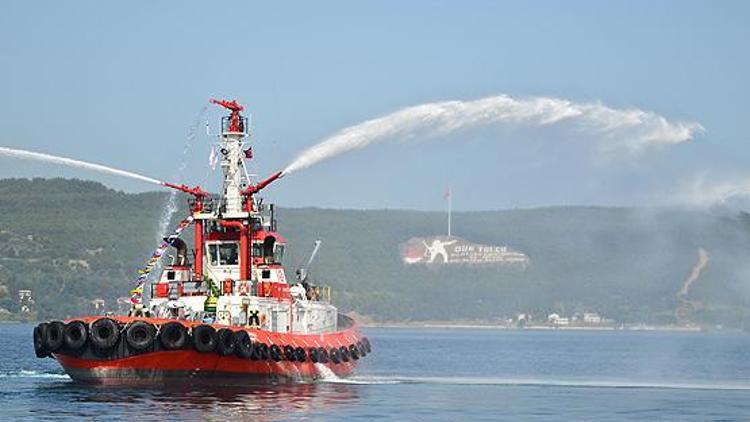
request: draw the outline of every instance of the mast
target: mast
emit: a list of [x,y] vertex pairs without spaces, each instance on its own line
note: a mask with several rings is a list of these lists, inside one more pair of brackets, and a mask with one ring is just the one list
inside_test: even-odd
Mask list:
[[451,233],[452,217],[452,194],[451,187],[449,184],[444,195],[444,198],[447,199],[448,203],[447,207],[448,207],[447,213],[448,219],[448,223],[447,236],[451,238],[452,231]]
[[250,134],[248,119],[239,113],[245,108],[235,101],[211,99],[211,103],[219,105],[229,110],[230,115],[222,117],[219,144],[220,161],[223,177],[218,208],[212,205],[207,209],[205,203],[209,198],[209,194],[198,186],[192,188],[185,185],[179,185],[163,182],[165,186],[193,195],[195,199],[191,202],[195,231],[195,258],[193,274],[196,279],[203,279],[204,261],[206,254],[205,242],[217,227],[232,232],[237,232],[240,250],[238,256],[239,280],[248,282],[252,277],[252,240],[255,221],[260,218],[260,209],[257,209],[254,196],[269,184],[283,176],[282,172],[275,173],[266,179],[254,184],[250,182],[243,160],[251,158],[251,150],[245,140]]
[[252,236],[252,225],[249,221],[253,210],[252,203],[253,197],[247,197],[243,191],[244,187],[249,185],[244,163],[245,156],[243,142],[249,133],[248,119],[240,114],[245,108],[235,100],[226,100],[210,99],[211,103],[216,104],[230,111],[229,116],[222,117],[220,141],[220,161],[223,177],[219,214],[222,218],[218,221],[221,228],[237,230],[239,237],[240,248],[239,257],[239,279],[244,281],[251,279],[252,269],[252,261],[250,240]]
[[225,214],[231,217],[240,218],[244,216],[242,188],[249,182],[245,177],[243,158],[244,160],[243,142],[249,131],[247,118],[240,114],[244,107],[235,101],[211,99],[211,103],[224,107],[230,111],[230,115],[222,118],[220,141],[220,160],[223,177],[221,196]]

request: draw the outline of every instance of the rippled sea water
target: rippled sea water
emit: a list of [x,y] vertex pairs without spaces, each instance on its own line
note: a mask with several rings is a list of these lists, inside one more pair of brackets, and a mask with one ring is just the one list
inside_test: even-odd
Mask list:
[[647,420],[750,420],[750,337],[749,333],[516,331],[453,329],[415,329],[373,328],[365,330],[373,345],[373,353],[364,358],[354,378],[331,379],[309,384],[247,387],[192,386],[188,383],[147,388],[107,388],[78,385],[72,382],[52,359],[36,359],[32,345],[32,325],[0,324],[0,420],[68,420],[82,418],[117,420],[230,420],[368,420],[376,418],[399,420],[588,420],[592,421]]

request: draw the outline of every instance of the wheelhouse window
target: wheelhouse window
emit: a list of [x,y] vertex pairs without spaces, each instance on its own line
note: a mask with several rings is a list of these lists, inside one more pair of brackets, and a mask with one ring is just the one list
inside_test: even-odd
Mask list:
[[276,241],[275,237],[271,236],[266,236],[263,242],[263,256],[268,260],[273,258],[275,247]]
[[285,249],[285,246],[281,244],[277,244],[275,245],[274,258],[274,262],[277,263],[281,263],[282,261]]
[[272,236],[267,236],[263,242],[254,241],[252,245],[252,257],[264,258],[263,259],[265,263],[281,263],[283,259],[285,249],[285,245],[283,244],[276,243],[276,238]]
[[210,244],[208,247],[211,265],[216,266],[224,266],[237,265],[239,256],[237,242],[223,242],[225,243]]

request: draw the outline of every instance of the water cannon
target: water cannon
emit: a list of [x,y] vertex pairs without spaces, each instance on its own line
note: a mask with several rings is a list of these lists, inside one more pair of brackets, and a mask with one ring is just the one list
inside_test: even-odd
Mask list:
[[241,192],[244,199],[244,206],[245,210],[249,212],[253,211],[255,207],[253,199],[253,196],[268,185],[283,176],[283,172],[280,171],[275,173],[270,177],[254,185],[249,186]]
[[193,212],[199,212],[203,210],[204,205],[204,201],[209,195],[209,193],[201,189],[199,185],[192,188],[184,184],[180,185],[170,183],[166,182],[162,182],[162,185],[188,194],[193,196],[196,200],[191,204],[191,208]]
[[309,274],[309,270],[322,244],[322,240],[318,239],[315,240],[313,250],[304,266],[302,266],[297,270],[296,274],[299,282],[302,283],[306,282]]
[[238,113],[244,110],[244,107],[235,100],[230,101],[228,100],[222,100],[210,98],[210,103],[218,105],[223,107],[229,110],[233,113]]
[[208,197],[209,193],[201,189],[199,185],[192,188],[184,184],[180,185],[170,183],[166,182],[162,182],[162,185],[189,194],[193,196],[197,199],[204,199]]
[[242,194],[247,196],[251,196],[257,193],[271,183],[280,178],[285,174],[281,171],[275,173],[270,177],[254,185],[250,185],[244,190],[243,190]]
[[226,131],[234,133],[245,133],[245,123],[239,112],[244,110],[244,107],[235,100],[230,101],[228,100],[211,99],[210,98],[210,103],[215,104],[230,110],[230,114],[228,118],[221,119],[223,123],[226,119],[227,123],[227,127],[222,123],[223,131]]

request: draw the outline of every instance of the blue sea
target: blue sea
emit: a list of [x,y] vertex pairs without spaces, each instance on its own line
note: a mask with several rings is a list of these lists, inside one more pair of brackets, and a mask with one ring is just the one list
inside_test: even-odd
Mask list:
[[69,420],[73,419],[128,420],[389,420],[460,421],[464,420],[615,421],[625,420],[706,421],[750,420],[750,334],[734,332],[536,331],[509,331],[477,329],[429,329],[371,328],[365,330],[373,345],[373,353],[362,360],[357,375],[349,379],[330,379],[310,384],[246,387],[192,386],[188,383],[177,386],[145,388],[107,388],[78,385],[72,382],[52,359],[36,359],[32,346],[32,325],[0,324],[0,420]]

